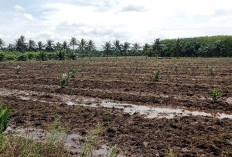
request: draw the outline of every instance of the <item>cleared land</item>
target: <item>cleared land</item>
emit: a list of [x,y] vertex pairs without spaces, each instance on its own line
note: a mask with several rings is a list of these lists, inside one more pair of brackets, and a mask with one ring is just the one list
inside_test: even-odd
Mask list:
[[[34,61],[22,62],[4,62],[0,63],[0,96],[5,103],[11,110],[10,124],[12,128],[31,127],[38,129],[48,130],[56,115],[62,115],[61,121],[69,126],[68,134],[77,133],[84,137],[86,136],[88,131],[92,129],[98,124],[102,124],[103,128],[98,146],[107,144],[110,148],[117,143],[119,153],[126,156],[167,156],[173,150],[174,154],[178,156],[232,156],[232,62],[231,58],[215,58],[207,59],[203,58],[165,59],[127,57],[129,58],[89,58],[79,59],[75,61],[56,61],[38,62]],[[74,78],[68,79],[68,85],[62,88],[58,84],[60,77],[63,73],[67,73],[72,69],[76,69],[77,72]],[[220,99],[215,102],[211,99],[211,91],[216,88],[220,94]],[[158,81],[154,81],[154,71],[161,69],[161,77]],[[15,66],[20,65],[19,75],[15,73]],[[131,105],[143,106],[132,111]],[[130,111],[124,109],[129,106]],[[78,109],[75,105],[81,105]],[[157,111],[159,115],[154,115]],[[85,143],[83,139],[80,143]],[[150,107],[145,110],[144,107]],[[170,118],[170,111],[172,115]]]

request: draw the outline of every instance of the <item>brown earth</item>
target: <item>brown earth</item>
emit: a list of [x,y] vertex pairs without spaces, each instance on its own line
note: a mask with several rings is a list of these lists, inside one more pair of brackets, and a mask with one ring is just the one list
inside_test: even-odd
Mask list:
[[[228,58],[220,58],[204,59],[200,58],[188,59],[176,59],[134,58],[86,58],[75,61],[57,61],[37,62],[33,61],[29,62],[8,62],[0,63],[0,88],[13,89],[51,93],[93,97],[115,101],[126,102],[139,105],[158,106],[186,108],[194,110],[232,114],[232,103],[227,99],[232,97],[232,61]],[[55,115],[62,115],[62,121],[70,126],[69,132],[78,132],[83,136],[97,124],[100,123],[104,125],[104,131],[101,136],[102,140],[112,146],[116,143],[119,148],[119,152],[127,156],[166,156],[172,148],[176,156],[232,156],[232,120],[228,119],[220,119],[209,117],[178,117],[171,119],[148,119],[138,115],[128,115],[119,110],[114,109],[94,108],[82,107],[76,114],[75,107],[60,103],[51,103],[19,100],[19,98],[10,96],[2,98],[12,111],[10,119],[12,125],[25,127],[29,126],[38,128],[47,129],[54,119]],[[62,73],[69,72],[70,69],[77,69],[77,73],[75,77],[70,79],[68,85],[61,89],[58,84],[59,78]],[[220,92],[220,98],[217,102],[213,102],[210,98],[210,93],[212,89],[218,89]],[[157,83],[153,79],[153,71],[161,68],[161,78]],[[15,74],[15,67],[18,65],[22,66],[19,74]],[[210,75],[209,67],[215,68],[216,72],[214,75]],[[178,67],[177,71],[174,67],[175,63]]]

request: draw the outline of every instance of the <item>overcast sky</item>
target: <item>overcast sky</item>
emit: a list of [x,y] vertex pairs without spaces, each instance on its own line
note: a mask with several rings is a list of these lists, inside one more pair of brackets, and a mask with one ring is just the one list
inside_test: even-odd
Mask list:
[[27,39],[33,39],[37,41],[49,39],[56,41],[70,40],[73,35],[78,39],[84,38],[87,39],[93,39],[98,45],[102,45],[103,41],[106,41],[118,39],[122,41],[137,42],[143,43],[146,42],[151,42],[156,38],[166,39],[167,38],[190,37],[212,35],[232,35],[232,9],[231,0],[144,0],[67,0],[63,1],[59,0],[0,0],[0,38],[7,42],[12,42],[21,35],[25,35]]

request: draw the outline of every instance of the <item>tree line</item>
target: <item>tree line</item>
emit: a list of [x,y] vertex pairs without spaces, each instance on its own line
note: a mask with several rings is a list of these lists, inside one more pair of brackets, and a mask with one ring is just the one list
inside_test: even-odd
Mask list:
[[30,38],[27,42],[25,36],[20,36],[14,43],[10,43],[6,45],[4,41],[0,37],[0,60],[13,60],[15,59],[20,60],[35,59],[42,60],[55,59],[62,60],[66,58],[75,59],[78,55],[78,57],[93,56],[137,56],[160,57],[232,57],[232,36],[219,36],[187,38],[170,39],[160,40],[159,38],[155,39],[153,43],[146,43],[142,45],[138,43],[120,42],[122,41],[116,39],[114,42],[108,41],[103,43],[101,50],[97,50],[95,44],[93,40],[84,40],[86,39],[77,40],[77,38],[73,37],[68,41],[58,42],[55,43],[53,40],[48,40],[44,43],[41,41],[36,42]]

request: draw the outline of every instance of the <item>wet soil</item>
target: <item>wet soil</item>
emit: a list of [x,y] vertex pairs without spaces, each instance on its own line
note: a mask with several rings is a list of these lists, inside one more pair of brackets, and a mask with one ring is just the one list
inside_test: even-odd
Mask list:
[[[188,115],[174,116],[170,118],[164,117],[150,119],[138,113],[131,114],[123,112],[122,109],[98,107],[93,108],[86,106],[78,106],[68,105],[61,98],[53,95],[64,95],[69,96],[94,98],[95,103],[99,103],[98,99],[102,100],[106,99],[112,102],[125,103],[142,106],[184,109],[189,111],[206,112],[212,114],[222,113],[228,115],[232,115],[232,106],[231,102],[232,94],[232,64],[231,59],[227,58],[195,59],[176,59],[168,60],[164,59],[158,60],[154,58],[94,58],[86,59],[87,58],[74,61],[59,61],[38,62],[34,61],[28,62],[6,62],[0,63],[0,94],[5,103],[12,111],[10,119],[11,125],[15,127],[31,127],[46,130],[48,130],[56,115],[62,115],[62,123],[69,125],[69,134],[78,133],[85,138],[87,132],[93,128],[99,123],[103,124],[104,130],[101,135],[99,146],[106,144],[110,147],[117,144],[119,149],[120,154],[127,156],[167,156],[171,148],[176,156],[232,156],[232,120],[225,118],[221,119],[216,117],[206,116],[194,116]],[[76,78],[70,78],[67,87],[61,88],[58,84],[59,78],[62,73],[68,73],[72,68],[77,70]],[[211,100],[211,89],[218,89],[220,93],[220,99],[215,102]],[[157,83],[153,78],[153,71],[161,68],[161,78]],[[19,74],[15,74],[14,68],[18,65],[21,65],[21,70]],[[12,94],[12,90],[27,91],[29,96],[24,92],[22,96],[16,92]],[[210,75],[209,67],[215,68],[216,72],[214,75]],[[77,103],[89,104],[81,98]],[[178,66],[178,70],[173,69],[176,63]],[[5,94],[7,90],[11,93]]]

